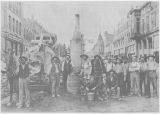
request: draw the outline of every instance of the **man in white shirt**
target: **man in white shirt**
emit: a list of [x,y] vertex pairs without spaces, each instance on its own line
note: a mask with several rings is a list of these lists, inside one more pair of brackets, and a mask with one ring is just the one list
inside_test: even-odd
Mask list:
[[111,61],[111,58],[109,58],[107,63],[105,65],[107,76],[108,76],[110,71],[113,70],[114,65]]
[[146,78],[147,82],[146,80],[147,84],[147,85],[146,89],[147,87],[146,93],[148,98],[152,97],[151,96],[150,87],[150,83],[151,83],[153,87],[153,91],[156,96],[157,96],[157,83],[156,79],[157,81],[157,76],[156,72],[158,65],[154,60],[154,56],[153,55],[149,55],[148,57],[147,66],[147,80]]
[[129,66],[130,77],[131,81],[131,91],[133,96],[133,94],[136,95],[140,96],[140,90],[139,92],[140,86],[139,88],[140,79],[139,74],[140,76],[139,72],[140,68],[140,64],[137,62],[136,57],[137,56],[133,56],[132,59],[132,61]]

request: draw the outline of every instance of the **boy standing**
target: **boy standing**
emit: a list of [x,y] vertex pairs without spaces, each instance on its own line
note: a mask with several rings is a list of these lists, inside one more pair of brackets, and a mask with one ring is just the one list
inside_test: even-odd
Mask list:
[[60,63],[58,62],[59,60],[60,59],[56,56],[54,56],[51,60],[52,65],[50,73],[51,81],[52,86],[51,84],[52,87],[51,88],[52,97],[55,97],[58,96],[56,97],[60,96],[59,93],[60,79],[60,74],[61,72],[60,67]]

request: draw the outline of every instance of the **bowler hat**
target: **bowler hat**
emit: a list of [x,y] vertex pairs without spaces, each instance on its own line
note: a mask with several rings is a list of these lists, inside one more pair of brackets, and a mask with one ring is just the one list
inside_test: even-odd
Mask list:
[[88,55],[84,54],[80,55],[81,58],[85,57],[88,58]]
[[99,57],[97,58],[101,58],[101,56],[99,55],[95,55],[94,58]]
[[140,59],[145,59],[145,57],[141,56]]
[[153,55],[148,55],[147,59],[148,58],[150,57],[155,58],[155,56]]
[[70,57],[69,53],[68,55],[67,53],[66,57]]
[[59,60],[60,59],[56,56],[52,57],[51,61],[53,61],[55,58]]
[[109,72],[115,72],[112,68]]

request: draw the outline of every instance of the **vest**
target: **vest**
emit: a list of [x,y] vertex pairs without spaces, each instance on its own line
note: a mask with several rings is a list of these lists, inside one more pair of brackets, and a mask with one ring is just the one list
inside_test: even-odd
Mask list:
[[66,72],[70,73],[71,71],[71,61],[68,61],[68,64],[67,61],[65,61],[64,64],[63,68],[64,66],[64,72]]
[[93,68],[93,73],[100,74],[105,72],[105,68],[103,62],[99,60],[95,62],[94,61]]
[[19,67],[19,78],[23,78],[23,79],[28,77],[29,75],[29,68],[27,64],[23,67],[25,68],[23,69],[21,64]]
[[[51,68],[50,76],[51,75],[55,76],[53,75],[56,74],[56,67],[54,63]],[[58,64],[57,63],[58,67],[58,71],[60,74],[60,65]]]

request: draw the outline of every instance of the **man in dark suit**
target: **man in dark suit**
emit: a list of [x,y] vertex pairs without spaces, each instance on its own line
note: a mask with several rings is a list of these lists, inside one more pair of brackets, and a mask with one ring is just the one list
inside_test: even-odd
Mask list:
[[63,86],[64,92],[67,92],[67,79],[72,70],[72,64],[70,59],[70,55],[66,55],[66,57],[62,64],[62,68],[63,78]]
[[91,75],[93,75],[96,83],[96,90],[97,98],[100,100],[102,100],[102,94],[100,93],[103,93],[103,86],[102,88],[103,84],[103,76],[107,76],[105,75],[106,73],[105,68],[102,58],[101,60],[101,56],[97,55],[95,55],[94,58],[95,59],[91,62],[92,66]]

